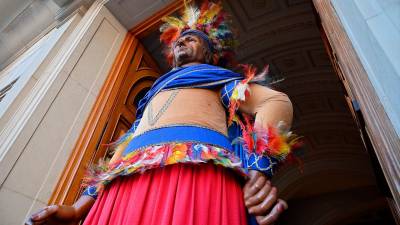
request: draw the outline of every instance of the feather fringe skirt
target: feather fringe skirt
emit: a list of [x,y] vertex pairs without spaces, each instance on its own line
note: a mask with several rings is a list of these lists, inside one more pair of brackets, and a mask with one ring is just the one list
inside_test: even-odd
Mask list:
[[192,164],[176,164],[162,168],[152,169],[140,174],[117,178],[108,186],[98,198],[85,220],[84,225],[243,225],[247,224],[242,188],[237,174],[226,168],[209,163],[200,165]]

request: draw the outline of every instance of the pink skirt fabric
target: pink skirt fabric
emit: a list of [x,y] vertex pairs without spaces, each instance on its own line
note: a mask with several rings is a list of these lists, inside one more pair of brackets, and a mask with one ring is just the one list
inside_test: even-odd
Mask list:
[[98,198],[85,220],[84,225],[207,225],[243,225],[247,224],[246,214],[243,197],[242,188],[236,174],[228,169],[208,163],[199,165],[189,164],[177,164],[147,171],[142,174],[136,174],[125,177],[120,177],[113,181]]

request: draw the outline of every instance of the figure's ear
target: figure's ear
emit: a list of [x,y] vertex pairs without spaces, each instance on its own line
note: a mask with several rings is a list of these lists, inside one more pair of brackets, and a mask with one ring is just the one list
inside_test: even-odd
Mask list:
[[173,50],[176,43],[175,41],[173,44],[172,42],[172,45],[168,47],[168,64],[173,68],[177,67],[176,66],[176,58]]
[[205,63],[208,64],[213,64],[213,55],[211,51],[208,47],[204,47],[203,50],[204,48]]

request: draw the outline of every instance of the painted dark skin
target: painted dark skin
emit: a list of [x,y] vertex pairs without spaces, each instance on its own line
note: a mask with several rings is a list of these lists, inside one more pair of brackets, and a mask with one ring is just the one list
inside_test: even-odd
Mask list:
[[[270,181],[260,172],[252,170],[249,173],[249,178],[243,188],[245,204],[250,214],[255,215],[259,225],[269,225],[276,222],[281,213],[288,207],[285,201],[278,198],[277,188],[271,185]],[[37,225],[41,224],[52,225],[70,225],[75,224],[85,216],[93,205],[96,200],[89,196],[81,196],[75,204],[71,206],[65,205],[54,205],[48,206],[30,216],[25,224],[30,224]],[[195,35],[189,34],[178,39],[175,43],[173,49],[175,66],[183,67],[203,63],[211,62],[211,54],[204,40]]]
[[174,61],[175,66],[188,66],[208,62],[211,58],[211,54],[203,39],[193,34],[189,34],[179,38],[175,43],[173,47]]

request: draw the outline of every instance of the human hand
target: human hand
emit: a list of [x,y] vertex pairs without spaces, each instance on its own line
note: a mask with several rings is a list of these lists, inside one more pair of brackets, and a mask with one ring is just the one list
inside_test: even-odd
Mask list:
[[283,200],[278,198],[278,192],[277,188],[273,186],[266,176],[260,172],[255,170],[250,170],[249,175],[250,179],[246,183],[243,189],[244,195],[245,204],[250,214],[255,215],[257,221],[259,225],[270,225],[276,222],[282,212],[288,208],[287,203]]
[[53,205],[45,207],[38,212],[31,215],[25,223],[25,225],[38,225],[42,224],[51,225],[71,225],[75,224],[78,220],[77,212],[73,206],[61,205]]

